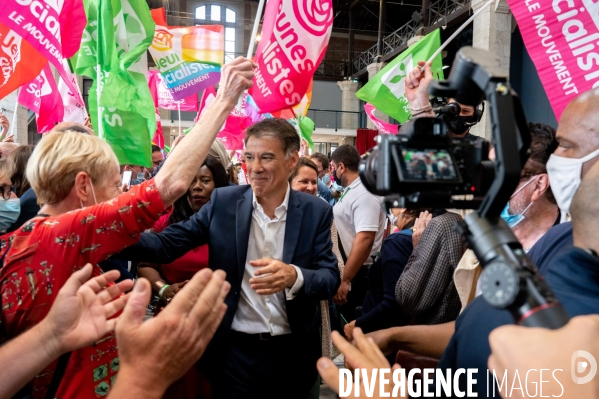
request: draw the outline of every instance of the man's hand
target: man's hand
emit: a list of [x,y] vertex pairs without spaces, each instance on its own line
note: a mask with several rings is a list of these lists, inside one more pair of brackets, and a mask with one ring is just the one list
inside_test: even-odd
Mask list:
[[338,305],[343,305],[347,303],[347,297],[350,287],[350,283],[345,281],[342,281],[339,287],[337,294],[333,297],[333,301]]
[[244,57],[237,57],[235,60],[222,66],[221,71],[221,77],[217,94],[217,99],[225,101],[232,105],[236,105],[240,96],[241,96],[244,91],[252,86],[252,79],[254,75],[254,70],[258,65]]
[[429,97],[428,88],[433,78],[431,66],[431,63],[425,63],[425,61],[419,61],[417,66],[406,76],[405,83],[405,93],[411,109],[418,109],[429,105]]
[[344,327],[344,331],[345,337],[349,342],[353,341],[353,331],[355,327],[356,321],[354,320],[345,325]]
[[417,246],[424,231],[429,222],[432,220],[432,214],[426,211],[420,213],[419,217],[415,219],[412,235],[413,248]]
[[259,295],[269,295],[277,293],[284,290],[284,289],[293,287],[297,279],[297,272],[294,267],[277,260],[275,260],[268,258],[264,258],[253,261],[250,261],[250,265],[259,269],[254,274],[255,277],[250,279],[251,288]]
[[394,341],[393,338],[396,328],[388,328],[386,329],[380,330],[369,333],[365,336],[367,337],[373,340],[373,341],[381,351],[385,355],[389,355],[397,351],[392,345]]
[[133,286],[133,280],[125,280],[104,289],[104,287],[118,279],[120,273],[114,270],[90,279],[92,272],[92,264],[88,264],[80,270],[72,274],[65,284],[60,290],[47,316],[42,323],[47,335],[53,338],[47,342],[55,347],[50,347],[50,351],[60,354],[75,350],[90,345],[114,329],[116,319],[108,319],[124,308],[126,298],[122,294]]
[[224,300],[230,288],[230,284],[225,281],[225,274],[221,269],[213,272],[209,269],[203,269],[197,273],[173,299],[169,306],[152,319],[142,323],[151,292],[150,284],[144,277],[138,280],[123,313],[119,318],[116,325],[116,332],[120,363],[119,377],[111,392],[114,398],[125,397],[127,392],[134,388],[140,391],[130,396],[141,395],[147,398],[161,397],[164,392],[173,382],[182,377],[185,373],[202,355],[217,329],[226,311]]
[[172,284],[167,287],[162,294],[162,298],[161,298],[164,302],[168,304],[173,298],[183,287],[189,280],[186,280],[186,281],[179,283]]
[[[599,342],[596,337],[599,332],[599,315],[574,317],[564,328],[556,330],[515,326],[503,326],[496,329],[490,334],[489,339],[492,353],[488,361],[489,370],[495,370],[495,374],[503,376],[507,372],[508,381],[514,381],[516,370],[521,377],[524,370],[532,370],[526,380],[527,385],[526,390],[532,394],[537,388],[537,381],[541,381],[539,369],[545,369],[543,389],[543,395],[548,396],[574,398],[596,398],[599,391],[599,380],[596,376],[589,383],[581,384],[574,383],[571,376],[586,376],[591,368],[587,359],[581,357],[572,360],[573,355],[580,350],[589,352],[595,359],[599,358]],[[585,369],[583,375],[577,374],[578,370],[571,370],[572,366],[577,366],[580,361],[586,362],[589,367]],[[519,398],[523,396],[510,394],[511,396]],[[555,371],[554,377],[552,373],[559,368],[564,371]]]
[[[365,337],[360,328],[354,329],[355,347],[348,342],[337,332],[333,332],[331,336],[333,343],[344,355],[347,365],[352,369],[367,369],[368,375],[372,375],[372,369],[390,369],[389,363],[371,339]],[[327,385],[336,392],[339,393],[339,370],[330,359],[323,357],[317,361],[317,368],[322,378]],[[372,397],[379,398],[380,391],[378,384],[379,380],[377,377]],[[389,378],[389,385],[383,389],[387,393],[391,393],[393,385],[392,378]],[[366,397],[362,380],[361,378],[360,397]],[[393,370],[399,368],[399,365],[394,365]]]

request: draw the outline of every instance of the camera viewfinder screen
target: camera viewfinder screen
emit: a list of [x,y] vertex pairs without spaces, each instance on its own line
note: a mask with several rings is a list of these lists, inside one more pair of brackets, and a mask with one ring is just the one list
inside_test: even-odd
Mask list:
[[411,149],[401,149],[405,167],[405,178],[410,180],[425,181],[449,181],[458,179],[453,160],[448,151],[443,149],[427,149],[423,150]]

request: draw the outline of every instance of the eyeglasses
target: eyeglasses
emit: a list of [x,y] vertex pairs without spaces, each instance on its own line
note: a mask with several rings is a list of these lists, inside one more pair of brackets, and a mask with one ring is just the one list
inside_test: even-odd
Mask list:
[[7,200],[11,198],[11,192],[15,192],[15,186],[13,185],[2,185],[0,188],[2,195],[2,197],[6,200]]

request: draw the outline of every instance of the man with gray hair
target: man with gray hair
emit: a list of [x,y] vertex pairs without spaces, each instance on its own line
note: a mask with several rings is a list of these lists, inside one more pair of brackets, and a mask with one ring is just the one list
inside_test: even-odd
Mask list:
[[293,126],[283,119],[267,119],[247,128],[244,153],[251,186],[222,187],[214,190],[211,201],[187,221],[172,225],[159,234],[144,233],[140,241],[119,255],[128,259],[166,264],[203,244],[209,244],[209,266],[213,269],[224,269],[232,286],[225,302],[229,308],[205,358],[207,374],[216,398],[279,398],[284,391],[286,397],[305,398],[316,383],[317,373],[315,365],[321,350],[319,300],[329,299],[336,293],[340,283],[337,260],[333,253],[330,231],[333,215],[331,206],[316,197],[289,189],[288,177],[299,160],[299,138]]

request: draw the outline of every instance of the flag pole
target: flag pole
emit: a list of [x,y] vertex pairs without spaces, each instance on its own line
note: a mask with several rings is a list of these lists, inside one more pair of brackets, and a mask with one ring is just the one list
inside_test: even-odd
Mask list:
[[[18,110],[18,103],[19,102],[15,101],[15,105],[13,113],[13,115],[10,127],[10,131],[8,135],[5,134],[8,132],[2,132],[2,133],[4,137],[2,138],[5,138],[11,135],[13,135],[14,127],[16,123],[16,118]],[[18,97],[19,89],[17,89],[17,99]]]
[[497,0],[489,0],[480,8],[462,25],[444,42],[442,46],[437,49],[434,53],[426,62],[432,62],[456,36],[462,32],[479,14]]
[[180,101],[177,101],[178,115],[178,124],[179,132],[178,136],[182,136],[183,135],[181,129],[181,120]]
[[96,77],[97,82],[96,83],[97,110],[97,120],[98,136],[99,138],[103,138],[103,129],[101,116],[100,96],[101,98],[101,75],[102,75],[99,64],[97,64]]
[[[259,25],[260,21],[263,11],[266,0],[260,0],[256,14],[251,36],[248,49],[247,56],[246,58],[251,59],[253,54]],[[240,112],[243,99],[243,93],[238,100],[237,107],[237,111]]]

